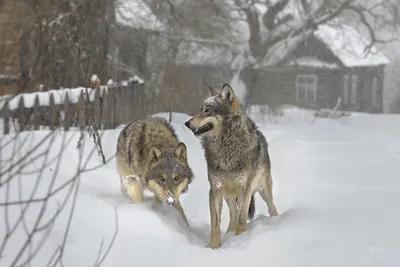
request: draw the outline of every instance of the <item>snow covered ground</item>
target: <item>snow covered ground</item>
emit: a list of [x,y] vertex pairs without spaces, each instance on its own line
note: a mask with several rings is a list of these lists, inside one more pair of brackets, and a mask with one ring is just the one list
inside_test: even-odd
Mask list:
[[[181,201],[192,228],[187,228],[174,209],[161,206],[149,197],[144,205],[126,204],[121,197],[114,159],[102,167],[82,174],[74,213],[70,227],[63,258],[64,266],[94,266],[103,239],[103,254],[116,229],[114,207],[118,216],[118,233],[112,248],[102,266],[246,266],[327,266],[394,267],[400,265],[400,215],[398,205],[400,201],[400,116],[355,114],[339,120],[318,119],[314,122],[310,115],[293,110],[285,115],[291,117],[276,124],[259,123],[260,128],[269,141],[273,175],[275,200],[280,216],[269,218],[266,206],[259,196],[256,197],[256,219],[249,223],[248,231],[239,236],[224,235],[220,251],[206,248],[209,235],[208,188],[204,155],[199,142],[182,124],[189,117],[183,114],[173,114],[174,126],[181,140],[187,143],[189,162],[195,173],[195,179]],[[53,175],[57,177],[54,186],[58,186],[75,174],[79,159],[76,144],[80,134],[76,132],[57,132],[50,138],[55,138],[47,163],[61,150],[64,154],[57,173],[54,161],[45,168],[36,195],[44,194]],[[64,241],[64,231],[73,202],[69,201],[49,234],[49,238],[30,266],[45,266],[58,245]],[[0,136],[2,171],[6,168],[6,158],[22,156],[49,132],[21,133],[16,141],[6,144],[12,136]],[[40,205],[31,204],[24,223],[19,224],[0,257],[0,266],[8,267],[26,238],[25,230],[35,223]],[[10,184],[9,191],[3,186],[0,190],[0,202],[4,202],[8,191],[10,199],[28,198],[38,177],[28,173],[40,167],[44,160],[40,159],[30,164],[18,180]],[[9,208],[6,214],[4,207],[0,206],[0,241],[4,241],[6,215],[11,226],[21,212],[20,206]],[[102,141],[107,159],[114,154],[119,129],[103,132]],[[64,197],[65,191],[53,197],[46,209],[44,217],[51,216]],[[222,222],[222,230],[226,229],[229,220],[227,207],[224,202]],[[82,158],[86,159],[93,146],[92,140],[87,140]],[[102,163],[96,154],[89,159],[88,168]],[[72,142],[65,148],[60,148],[64,137]],[[23,182],[22,193],[18,189],[18,181]],[[4,182],[7,177],[3,175],[0,182]],[[40,242],[39,237],[32,242]]]

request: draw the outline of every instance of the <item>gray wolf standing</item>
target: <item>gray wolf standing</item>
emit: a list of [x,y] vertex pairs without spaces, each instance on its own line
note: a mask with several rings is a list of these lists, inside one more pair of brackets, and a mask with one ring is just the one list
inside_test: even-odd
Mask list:
[[264,136],[257,128],[254,122],[246,115],[244,110],[230,85],[224,84],[220,92],[210,87],[210,96],[203,104],[199,113],[190,119],[185,124],[196,136],[200,137],[208,168],[208,179],[210,184],[209,197],[209,204],[211,221],[210,248],[217,248],[221,247],[221,232],[220,227],[222,203],[224,198],[229,208],[230,220],[227,232],[234,231],[237,236],[246,230],[247,218],[253,219],[255,211],[254,194],[258,191],[267,205],[270,216],[279,215],[273,201],[271,167],[267,142]]
[[116,156],[116,163],[118,172],[120,177],[121,189],[122,194],[134,203],[143,203],[143,191],[146,189],[154,193],[157,199],[163,203],[169,205],[173,205],[180,213],[187,224],[189,225],[182,207],[179,200],[180,195],[186,191],[193,178],[193,173],[187,161],[187,152],[186,145],[178,140],[178,138],[172,125],[165,119],[158,117],[147,117],[131,122],[123,128],[118,137]]

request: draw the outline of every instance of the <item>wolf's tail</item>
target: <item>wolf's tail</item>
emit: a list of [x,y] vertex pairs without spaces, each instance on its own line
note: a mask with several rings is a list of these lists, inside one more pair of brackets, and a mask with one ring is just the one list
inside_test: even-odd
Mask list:
[[248,217],[251,221],[254,218],[255,214],[255,202],[254,195],[252,195],[251,198],[250,204],[249,206]]
[[[254,218],[255,214],[255,204],[254,193],[251,197],[251,199],[248,212],[248,217],[251,221]],[[236,197],[236,203],[238,203],[238,199]]]

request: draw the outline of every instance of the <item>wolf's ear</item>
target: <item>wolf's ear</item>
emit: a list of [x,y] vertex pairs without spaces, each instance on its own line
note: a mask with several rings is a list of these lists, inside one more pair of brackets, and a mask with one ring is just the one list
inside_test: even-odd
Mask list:
[[158,162],[161,158],[163,154],[163,153],[159,146],[155,145],[150,149],[150,156],[152,161],[154,162]]
[[210,96],[214,96],[219,94],[219,92],[211,86],[209,86],[209,90]]
[[230,102],[234,100],[235,99],[235,95],[233,90],[229,84],[225,83],[222,87],[221,93],[220,94],[223,101],[225,101],[229,100]]
[[186,145],[182,142],[180,142],[176,147],[174,151],[174,154],[176,158],[184,162],[187,162],[187,150]]

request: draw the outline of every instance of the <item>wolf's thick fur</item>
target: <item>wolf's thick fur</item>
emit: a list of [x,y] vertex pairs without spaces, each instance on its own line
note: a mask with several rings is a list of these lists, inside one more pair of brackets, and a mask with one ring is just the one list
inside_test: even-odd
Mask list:
[[162,202],[170,205],[174,205],[181,214],[187,225],[188,222],[179,200],[180,195],[186,191],[193,178],[193,173],[187,162],[187,150],[185,144],[179,141],[174,129],[170,123],[164,119],[159,117],[147,117],[131,122],[125,126],[119,135],[117,145],[116,160],[117,168],[120,178],[122,194],[134,203],[140,203],[144,201],[142,191],[146,189],[154,193],[157,199]]
[[221,232],[220,228],[222,203],[224,198],[227,203],[230,213],[230,221],[227,232],[234,231],[238,235],[246,230],[248,216],[252,218],[254,211],[254,194],[258,191],[266,203],[270,216],[279,215],[273,201],[271,167],[267,142],[264,136],[257,128],[255,124],[245,113],[239,101],[230,85],[224,84],[220,92],[210,87],[210,96],[204,103],[200,112],[185,123],[188,128],[192,130],[195,135],[200,137],[205,154],[208,170],[208,177],[210,185],[209,200],[211,223],[210,248],[217,248],[221,247]]

